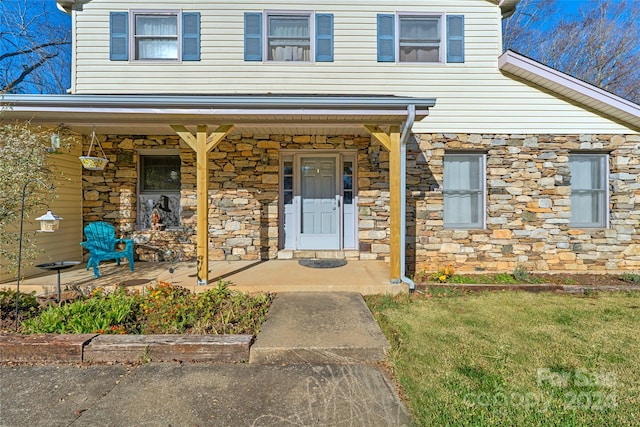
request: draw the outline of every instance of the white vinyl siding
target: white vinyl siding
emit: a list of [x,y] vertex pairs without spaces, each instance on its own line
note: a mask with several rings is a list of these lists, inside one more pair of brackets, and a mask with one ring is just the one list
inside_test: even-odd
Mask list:
[[444,161],[443,194],[444,198],[444,228],[473,229],[484,229],[486,196],[485,187],[485,154],[468,154],[445,154]]
[[[320,0],[313,3],[314,14],[333,14],[333,62],[317,62],[265,61],[245,61],[244,16],[246,12],[269,10],[296,10],[301,3],[287,0],[276,3],[198,0],[182,4],[182,12],[196,11],[201,13],[201,60],[192,62],[109,61],[109,11],[128,10],[132,2],[123,0],[91,1],[75,14],[74,70],[76,77],[71,92],[81,94],[107,94],[118,93],[141,94],[175,93],[210,94],[348,94],[391,95],[436,98],[436,105],[424,120],[413,125],[415,133],[628,133],[630,129],[552,95],[503,75],[496,64],[501,51],[500,11],[496,3],[488,0],[399,0],[394,2],[375,0],[354,0],[347,2]],[[377,14],[394,14],[404,11],[420,14],[464,15],[464,63],[431,64],[417,63],[381,63],[377,61]],[[176,3],[168,0],[137,0],[136,9],[173,9]]]
[[569,156],[569,161],[571,176],[571,209],[570,226],[577,228],[607,228],[608,221],[608,154],[575,154]]

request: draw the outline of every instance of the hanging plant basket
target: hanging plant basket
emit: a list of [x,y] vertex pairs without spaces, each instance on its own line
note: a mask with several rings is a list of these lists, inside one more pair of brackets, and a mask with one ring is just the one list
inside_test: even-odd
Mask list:
[[[94,130],[92,133],[90,146],[88,152],[86,156],[80,156],[79,158],[81,162],[84,169],[96,171],[100,171],[104,170],[109,161],[105,154],[100,142],[97,138]],[[102,157],[95,156],[91,156],[91,152],[93,147],[95,141],[100,150]]]
[[108,163],[108,159],[104,158],[88,156],[79,156],[80,160],[84,169],[98,171],[104,170]]

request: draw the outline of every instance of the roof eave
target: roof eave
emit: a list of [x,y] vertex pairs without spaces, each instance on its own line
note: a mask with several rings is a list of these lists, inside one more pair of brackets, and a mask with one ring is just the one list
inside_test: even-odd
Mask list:
[[498,58],[499,69],[508,76],[512,76],[543,88],[585,107],[614,120],[635,131],[640,131],[640,105],[639,105],[566,74],[512,51],[507,51]]

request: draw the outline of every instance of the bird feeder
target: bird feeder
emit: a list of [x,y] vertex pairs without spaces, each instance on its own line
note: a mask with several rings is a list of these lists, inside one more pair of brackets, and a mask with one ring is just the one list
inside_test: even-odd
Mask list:
[[50,211],[46,211],[48,212],[44,215],[35,219],[40,221],[40,230],[38,231],[45,232],[52,232],[57,231],[59,227],[59,223],[62,218],[54,214]]

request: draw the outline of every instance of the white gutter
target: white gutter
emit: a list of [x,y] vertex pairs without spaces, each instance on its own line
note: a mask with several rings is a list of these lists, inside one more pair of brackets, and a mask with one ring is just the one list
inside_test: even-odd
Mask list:
[[408,284],[410,292],[415,291],[415,283],[405,275],[406,269],[406,181],[406,146],[412,127],[414,123],[416,110],[415,105],[411,104],[407,106],[407,120],[404,122],[400,140],[400,156],[401,160],[400,171],[400,187],[401,191],[400,204],[401,209],[400,214],[400,281]]

